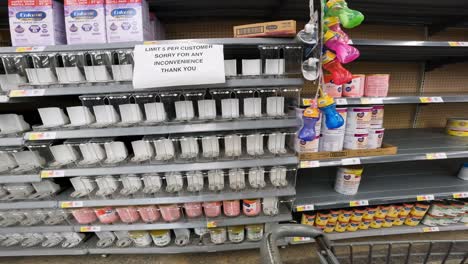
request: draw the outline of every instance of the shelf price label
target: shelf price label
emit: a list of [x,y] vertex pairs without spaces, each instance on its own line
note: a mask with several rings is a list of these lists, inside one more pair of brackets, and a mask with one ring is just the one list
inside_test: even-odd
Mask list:
[[42,140],[55,139],[56,137],[56,132],[32,132],[27,134],[27,140],[32,140],[30,141],[38,140]]
[[63,177],[65,176],[65,172],[62,170],[43,170],[42,172],[41,170],[40,177],[43,178],[54,178]]
[[60,208],[76,208],[83,207],[83,201],[68,201],[64,202],[60,202]]
[[208,221],[207,224],[207,228],[213,228],[217,227],[217,225],[216,221]]
[[437,232],[441,231],[439,229],[439,227],[423,227],[423,232]]
[[334,99],[337,105],[346,105],[348,104],[347,99],[343,98],[336,98]]
[[320,163],[321,162],[313,160],[315,161],[301,161],[300,164],[300,168],[313,168],[320,167]]
[[8,102],[9,101],[9,97],[6,95],[0,95],[0,103]]
[[17,47],[15,50],[15,51],[20,53],[25,52],[40,52],[44,51],[46,47],[44,46],[31,46],[27,47]]
[[360,99],[362,105],[363,104],[383,104],[383,99],[381,98],[367,98],[365,97]]
[[468,198],[468,192],[463,192],[459,193],[453,193],[453,198],[457,198],[455,199],[462,198]]
[[444,102],[442,97],[420,97],[419,99],[421,103],[442,103]]
[[314,210],[314,206],[313,204],[310,204],[306,205],[300,205],[296,207],[296,211],[299,212],[308,211],[312,211]]
[[45,92],[45,89],[27,89],[25,90],[21,89],[19,90],[11,90],[9,94],[9,97],[30,97],[39,96],[43,96]]
[[99,226],[81,226],[80,228],[80,232],[99,232],[101,231],[101,227]]
[[313,104],[314,100],[315,99],[307,98],[302,98],[302,105],[305,106],[311,106]]
[[417,201],[431,201],[435,199],[434,195],[432,194],[428,194],[426,195],[419,195],[415,198],[417,198]]
[[438,153],[428,153],[426,154],[426,158],[427,160],[442,159],[447,159],[447,154],[444,152],[440,152]]
[[369,201],[367,200],[356,200],[354,201],[350,201],[349,203],[350,207],[363,206],[367,206],[369,205]]
[[342,165],[356,165],[361,164],[360,158],[345,158],[347,159],[342,159],[341,162]]
[[449,46],[456,47],[464,47],[468,46],[468,42],[448,42]]
[[312,239],[309,237],[294,237],[293,240],[293,242],[302,242],[309,241]]

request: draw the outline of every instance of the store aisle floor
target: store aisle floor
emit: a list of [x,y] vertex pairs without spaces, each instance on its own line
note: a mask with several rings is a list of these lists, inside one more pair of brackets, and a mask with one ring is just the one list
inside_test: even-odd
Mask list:
[[[245,251],[222,252],[216,253],[206,253],[173,255],[110,255],[105,258],[98,256],[57,256],[0,258],[0,263],[17,264],[109,264],[167,264],[165,263],[175,264],[255,264],[260,262],[258,250],[247,250]],[[402,235],[355,239],[346,241],[362,242],[365,241],[390,241],[413,240],[455,240],[468,239],[468,231],[452,232],[431,233]],[[283,258],[284,264],[291,264],[314,263],[314,255],[311,244],[290,246],[282,250],[281,253]]]

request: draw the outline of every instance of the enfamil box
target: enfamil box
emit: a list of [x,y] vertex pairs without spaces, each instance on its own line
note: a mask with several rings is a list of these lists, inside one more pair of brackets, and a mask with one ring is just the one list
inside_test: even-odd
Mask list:
[[104,0],[65,0],[64,4],[65,25],[66,29],[67,43],[70,44],[99,43],[107,43],[105,21],[105,9]]

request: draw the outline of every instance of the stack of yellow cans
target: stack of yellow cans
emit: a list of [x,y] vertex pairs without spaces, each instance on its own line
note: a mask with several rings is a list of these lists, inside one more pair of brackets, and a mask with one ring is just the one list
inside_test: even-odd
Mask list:
[[446,133],[453,136],[468,137],[468,118],[450,118],[448,119],[447,120],[446,129]]

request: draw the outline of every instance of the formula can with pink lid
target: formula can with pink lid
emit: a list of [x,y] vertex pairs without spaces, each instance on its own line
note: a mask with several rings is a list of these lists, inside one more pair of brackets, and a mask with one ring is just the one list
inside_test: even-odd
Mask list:
[[356,129],[366,129],[370,128],[370,126],[372,115],[372,107],[349,107],[347,111],[346,129],[346,133],[354,133]]

